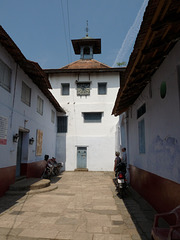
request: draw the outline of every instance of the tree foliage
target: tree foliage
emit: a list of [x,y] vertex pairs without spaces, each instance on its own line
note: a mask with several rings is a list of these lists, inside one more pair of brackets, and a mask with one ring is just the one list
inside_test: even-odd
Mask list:
[[124,61],[123,62],[119,62],[118,61],[117,66],[121,67],[119,66],[126,66],[128,64]]

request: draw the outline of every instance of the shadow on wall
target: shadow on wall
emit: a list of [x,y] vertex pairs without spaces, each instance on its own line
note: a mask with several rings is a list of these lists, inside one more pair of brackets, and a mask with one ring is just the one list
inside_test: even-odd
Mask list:
[[57,136],[56,141],[56,160],[59,164],[59,162],[63,162],[63,168],[60,170],[65,171],[66,167],[66,134],[61,134]]

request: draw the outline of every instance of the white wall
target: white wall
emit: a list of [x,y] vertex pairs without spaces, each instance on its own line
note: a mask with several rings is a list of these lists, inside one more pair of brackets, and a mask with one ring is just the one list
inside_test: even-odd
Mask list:
[[[66,112],[68,117],[68,130],[67,134],[57,134],[57,142],[56,146],[57,152],[56,158],[60,161],[65,161],[65,170],[73,170],[77,168],[77,147],[82,146],[87,146],[87,168],[91,171],[112,171],[114,162],[114,154],[116,146],[116,138],[117,124],[120,118],[111,115],[112,110],[119,87],[120,82],[118,73],[90,73],[90,79],[91,83],[90,90],[90,96],[77,96],[76,84],[75,82],[78,78],[77,74],[70,74],[63,74],[65,75],[52,74],[49,78],[53,89],[52,92],[56,99],[59,101]],[[101,123],[84,123],[83,112],[103,112],[102,121]],[[107,95],[98,95],[98,82],[107,82]],[[66,96],[61,96],[61,83],[70,83],[70,95]],[[78,81],[89,80],[89,74],[80,74]]]
[[[179,91],[177,73],[177,65],[180,65],[180,43],[179,41],[153,76],[151,80],[152,98],[149,96],[150,83],[145,89],[129,111],[129,156],[130,164],[137,166],[137,167],[174,181],[180,183],[180,166],[179,162],[180,158],[180,112]],[[145,136],[146,150],[145,154],[139,154],[138,133],[138,121],[144,118],[145,122]],[[160,88],[162,81],[165,81],[167,86],[167,92],[165,98],[162,99],[160,95]],[[144,103],[146,103],[146,113],[137,120],[137,109]]]
[[[19,128],[25,128],[30,131],[26,135],[28,147],[28,159],[24,159],[25,162],[32,162],[44,159],[44,155],[48,154],[51,156],[55,156],[56,136],[56,116],[55,119],[55,123],[51,123],[51,110],[55,110],[54,111],[56,115],[56,111],[54,107],[42,92],[23,71],[14,61],[12,58],[0,44],[0,59],[8,65],[12,70],[11,88],[11,92],[6,91],[5,89],[0,86],[0,116],[8,117],[8,128],[7,145],[0,145],[0,167],[6,167],[16,165],[17,143],[13,143],[13,135],[19,132]],[[21,94],[22,80],[31,88],[31,105],[30,107],[25,104],[21,101]],[[42,155],[37,157],[35,153],[36,143],[36,130],[39,129],[43,131],[43,140]],[[42,116],[36,111],[37,101],[37,94],[44,100],[44,111]],[[32,136],[35,140],[34,145],[29,145],[28,141]],[[29,121],[25,124],[24,120]]]

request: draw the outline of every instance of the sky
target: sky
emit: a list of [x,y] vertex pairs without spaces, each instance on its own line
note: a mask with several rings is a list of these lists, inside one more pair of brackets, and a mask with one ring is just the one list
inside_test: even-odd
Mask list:
[[125,62],[127,63],[135,41],[144,12],[146,6],[149,0],[0,0],[0,24],[16,44],[26,58],[32,61],[38,62],[43,69],[57,69],[66,65],[79,59],[80,55],[75,55],[71,41],[73,39],[80,39],[86,36],[86,25],[88,20],[88,31],[89,37],[96,38],[101,38],[101,54],[94,55],[94,59],[99,61],[112,67],[117,67],[117,62]]

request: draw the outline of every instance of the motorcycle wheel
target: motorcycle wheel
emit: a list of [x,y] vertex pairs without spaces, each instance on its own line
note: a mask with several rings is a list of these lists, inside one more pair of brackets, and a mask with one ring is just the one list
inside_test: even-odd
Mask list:
[[121,199],[123,199],[124,195],[124,189],[122,187],[121,189],[119,185],[118,188],[118,193]]
[[54,169],[54,173],[56,176],[59,175],[59,171],[56,167],[56,169]]
[[44,178],[49,179],[50,179],[51,175],[51,171],[48,169],[45,171]]

